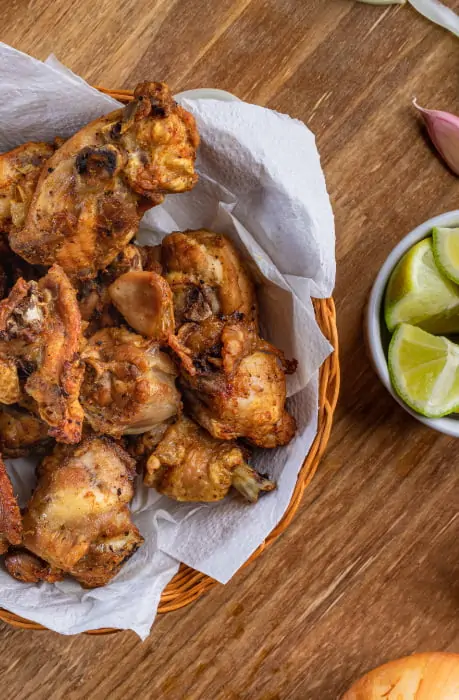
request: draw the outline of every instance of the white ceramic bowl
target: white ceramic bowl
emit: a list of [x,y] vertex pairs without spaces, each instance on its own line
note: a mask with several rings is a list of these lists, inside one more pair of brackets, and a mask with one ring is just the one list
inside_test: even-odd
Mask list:
[[414,244],[430,235],[433,227],[440,226],[452,227],[459,226],[459,209],[433,218],[422,224],[405,236],[392,251],[381,268],[374,283],[367,305],[365,317],[365,326],[367,345],[373,365],[382,383],[398,403],[417,420],[435,430],[454,437],[459,437],[459,414],[436,419],[432,419],[421,416],[408,407],[395,392],[390,382],[387,359],[387,353],[390,337],[383,318],[383,309],[385,289],[392,271],[400,259]]
[[222,101],[240,101],[238,97],[224,90],[212,88],[199,88],[181,92],[175,95],[174,98],[205,99],[212,99]]

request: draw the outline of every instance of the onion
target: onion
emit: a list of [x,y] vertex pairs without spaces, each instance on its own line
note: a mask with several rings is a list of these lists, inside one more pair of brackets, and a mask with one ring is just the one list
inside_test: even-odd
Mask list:
[[[439,25],[448,30],[459,37],[459,17],[453,10],[447,7],[437,0],[407,0],[418,12],[431,21]],[[381,5],[405,4],[406,0],[357,0],[367,4]]]
[[450,31],[457,36],[459,36],[459,17],[454,11],[441,3],[437,0],[409,0],[410,4],[420,13],[428,19]]
[[459,654],[439,653],[422,653],[393,661],[375,669],[364,676],[352,686],[342,698],[342,700],[451,700],[459,698]]

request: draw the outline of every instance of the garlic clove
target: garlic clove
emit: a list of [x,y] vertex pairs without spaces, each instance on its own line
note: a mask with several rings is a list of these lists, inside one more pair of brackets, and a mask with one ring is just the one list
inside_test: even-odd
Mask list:
[[425,123],[432,142],[444,160],[455,174],[459,176],[459,117],[447,112],[435,110],[431,110],[420,107],[414,98],[413,104],[421,114]]

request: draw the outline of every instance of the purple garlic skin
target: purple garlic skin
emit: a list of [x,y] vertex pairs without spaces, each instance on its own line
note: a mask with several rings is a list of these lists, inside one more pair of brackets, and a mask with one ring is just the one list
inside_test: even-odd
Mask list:
[[431,140],[437,150],[444,160],[455,174],[459,176],[459,117],[450,113],[442,111],[425,109],[419,106],[414,99],[413,104],[421,114],[426,125]]

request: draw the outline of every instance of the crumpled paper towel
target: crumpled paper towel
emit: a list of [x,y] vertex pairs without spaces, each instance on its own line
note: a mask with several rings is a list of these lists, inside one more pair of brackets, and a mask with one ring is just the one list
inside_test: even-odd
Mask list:
[[[205,227],[227,234],[250,259],[259,287],[262,325],[267,338],[300,362],[298,371],[289,381],[289,409],[298,421],[298,434],[287,447],[255,452],[253,463],[278,482],[277,490],[262,497],[256,505],[244,504],[236,495],[214,504],[178,504],[142,486],[140,479],[132,506],[133,518],[145,538],[145,545],[130,559],[113,582],[104,588],[85,591],[73,580],[52,584],[27,585],[15,581],[0,567],[0,605],[66,635],[101,627],[131,628],[144,640],[152,626],[162,591],[182,561],[224,583],[229,580],[280,520],[291,498],[299,470],[317,431],[318,369],[332,349],[316,324],[310,296],[325,297],[331,295],[335,277],[334,234],[333,216],[313,135],[302,123],[287,116],[239,101],[184,100],[183,105],[195,115],[202,140],[197,162],[200,181],[192,192],[167,198],[165,203],[145,214],[137,240],[154,244],[170,231]],[[51,140],[57,135],[66,137],[91,120],[116,108],[119,103],[93,89],[52,57],[45,64],[0,43],[0,150],[7,150],[28,140]],[[31,459],[9,460],[8,468],[21,504],[25,504],[33,488],[35,463]]]

